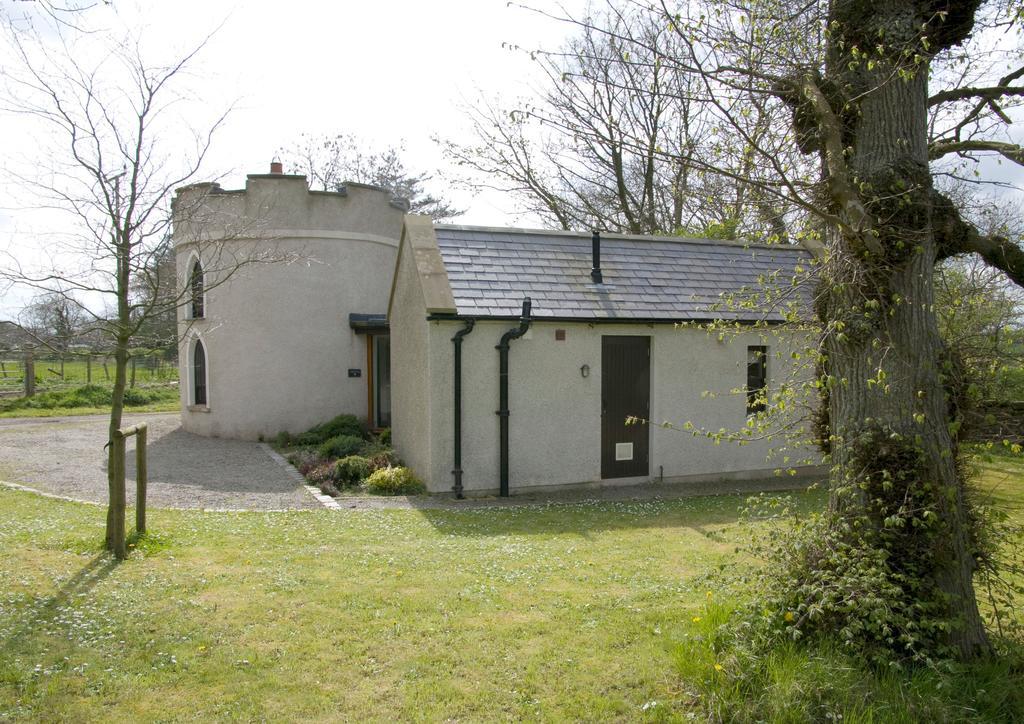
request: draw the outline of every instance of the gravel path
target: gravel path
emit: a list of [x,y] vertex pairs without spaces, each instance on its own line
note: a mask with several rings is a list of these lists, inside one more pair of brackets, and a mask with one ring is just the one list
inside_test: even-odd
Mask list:
[[[319,508],[320,504],[307,491],[294,471],[277,460],[259,443],[201,437],[180,430],[178,413],[125,415],[124,426],[144,421],[149,423],[148,443],[149,477],[148,501],[151,506],[202,509],[246,509],[263,510]],[[44,492],[86,501],[105,503],[107,498],[105,441],[108,418],[101,416],[22,418],[0,420],[0,479],[24,485]],[[128,504],[134,502],[134,437],[128,441]]]
[[[124,426],[144,421],[149,422],[149,502],[151,506],[196,509],[249,510],[313,509],[324,506],[334,509],[467,509],[603,501],[652,500],[805,488],[814,479],[781,477],[743,481],[598,487],[557,493],[518,495],[508,498],[477,498],[458,501],[446,495],[405,497],[349,496],[316,499],[293,468],[263,444],[198,436],[180,430],[178,413],[125,415]],[[107,418],[103,416],[0,419],[0,479],[55,495],[99,503],[107,502],[105,442]],[[134,502],[134,445],[131,437],[128,447],[128,503]]]

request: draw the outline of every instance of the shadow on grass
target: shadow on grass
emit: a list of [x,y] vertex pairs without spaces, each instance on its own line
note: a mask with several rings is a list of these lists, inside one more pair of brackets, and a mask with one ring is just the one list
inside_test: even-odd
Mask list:
[[724,540],[719,528],[736,524],[749,497],[763,491],[768,495],[790,495],[796,511],[807,513],[825,508],[827,494],[820,490],[807,491],[805,482],[804,487],[762,491],[752,490],[737,494],[728,494],[658,498],[568,499],[556,497],[506,505],[487,505],[477,501],[467,501],[465,509],[455,505],[440,508],[435,505],[418,505],[415,497],[408,500],[424,519],[443,534],[470,537],[483,537],[509,535],[576,535],[584,539],[597,532],[649,528],[687,528],[713,541]]
[[4,650],[11,650],[26,637],[42,628],[44,624],[52,620],[60,609],[75,598],[89,593],[122,563],[106,551],[96,555],[80,570],[62,584],[52,596],[42,598],[30,608],[26,620],[3,641]]

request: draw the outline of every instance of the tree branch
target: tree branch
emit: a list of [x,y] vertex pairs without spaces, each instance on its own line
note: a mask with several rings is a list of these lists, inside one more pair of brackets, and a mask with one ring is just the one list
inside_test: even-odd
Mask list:
[[1024,148],[1016,144],[987,140],[945,141],[940,140],[929,144],[929,160],[935,160],[954,153],[961,154],[975,152],[996,152],[1019,165],[1024,165]]
[[989,101],[993,101],[1007,95],[1024,96],[1024,87],[1001,85],[991,87],[981,88],[964,87],[951,89],[937,93],[928,99],[928,106],[932,107],[947,102],[976,98]]
[[940,258],[970,253],[978,254],[987,264],[1005,273],[1009,279],[1019,286],[1024,287],[1024,249],[1005,236],[993,234],[982,234],[974,224],[964,220],[953,201],[938,192],[932,192],[932,224]]
[[998,269],[1006,274],[1009,279],[1019,286],[1024,287],[1024,249],[1005,237],[994,235],[982,235],[972,228],[973,232],[967,236],[965,250],[970,252],[977,253],[987,264]]

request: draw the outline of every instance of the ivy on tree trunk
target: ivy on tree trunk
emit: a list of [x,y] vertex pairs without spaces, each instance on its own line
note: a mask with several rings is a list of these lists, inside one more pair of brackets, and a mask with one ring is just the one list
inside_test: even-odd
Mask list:
[[[947,641],[966,660],[991,651],[972,585],[976,564],[964,484],[957,462],[954,411],[945,390],[946,360],[934,310],[933,269],[948,251],[950,219],[933,184],[929,168],[928,119],[928,66],[934,54],[964,40],[970,34],[978,2],[951,3],[932,0],[869,2],[834,0],[828,17],[824,75],[810,73],[789,80],[780,90],[793,109],[796,129],[804,151],[818,151],[824,164],[826,205],[840,223],[826,235],[827,251],[819,311],[824,331],[823,346],[832,450],[831,511],[837,521],[858,515],[881,533],[873,539],[888,547],[890,564],[904,575],[915,597],[941,602],[954,624]],[[918,527],[890,536],[893,527]]]

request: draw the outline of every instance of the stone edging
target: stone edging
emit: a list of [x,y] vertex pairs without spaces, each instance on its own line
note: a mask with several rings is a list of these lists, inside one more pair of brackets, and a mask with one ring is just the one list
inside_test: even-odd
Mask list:
[[306,491],[311,496],[324,507],[330,509],[339,509],[342,507],[331,497],[323,494],[315,487],[309,484],[301,474],[296,470],[294,466],[290,463],[267,443],[259,443],[265,452],[280,466],[292,481],[301,485]]
[[104,506],[104,503],[65,496],[47,492],[12,482],[0,480],[0,486],[19,491],[31,493],[44,497],[68,502],[77,503],[95,506]]

